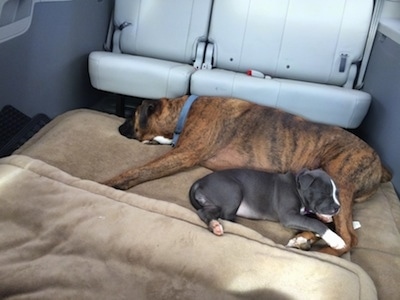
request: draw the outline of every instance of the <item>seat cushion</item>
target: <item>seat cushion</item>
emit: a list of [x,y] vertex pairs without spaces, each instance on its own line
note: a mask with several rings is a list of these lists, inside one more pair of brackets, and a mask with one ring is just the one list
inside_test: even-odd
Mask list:
[[209,95],[233,97],[239,98],[260,104],[279,108],[292,113],[299,115],[316,122],[340,126],[346,128],[354,128],[358,127],[368,110],[371,100],[371,96],[367,93],[361,91],[334,86],[321,84],[282,79],[260,78],[250,76],[240,73],[218,69],[210,70],[199,70],[192,75],[190,92],[197,95]]
[[188,93],[189,82],[191,74],[195,71],[194,66],[168,61],[131,55],[106,52],[92,52],[89,56],[89,69],[91,84],[96,88],[102,90],[131,96],[147,98],[178,97]]

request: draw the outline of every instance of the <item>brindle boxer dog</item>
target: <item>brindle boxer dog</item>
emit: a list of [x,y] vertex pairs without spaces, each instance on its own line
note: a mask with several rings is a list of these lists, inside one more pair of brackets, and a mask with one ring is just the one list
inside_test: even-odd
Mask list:
[[[188,115],[185,126],[175,147],[160,157],[140,167],[130,169],[103,183],[119,189],[128,189],[141,183],[163,177],[196,166],[202,166],[214,170],[245,167],[280,173],[297,172],[304,168],[312,169],[323,168],[337,184],[341,201],[341,211],[333,218],[337,233],[342,237],[346,244],[343,249],[323,248],[322,252],[340,256],[357,244],[357,238],[352,225],[352,209],[353,201],[361,201],[366,199],[376,191],[380,183],[391,180],[391,175],[382,165],[379,157],[375,151],[362,140],[345,130],[337,127],[314,123],[280,110],[259,105],[238,99],[218,97],[199,97],[193,104]],[[120,127],[120,132],[127,137],[143,141],[150,141],[157,136],[172,137],[181,109],[188,96],[184,96],[179,98],[144,101],[137,109],[133,117]],[[317,240],[313,234],[305,232],[299,238],[305,237],[310,241]]]

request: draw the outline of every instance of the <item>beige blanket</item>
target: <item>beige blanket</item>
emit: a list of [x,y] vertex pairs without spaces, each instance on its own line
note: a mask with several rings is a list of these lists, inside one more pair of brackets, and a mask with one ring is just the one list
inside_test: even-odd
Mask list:
[[0,171],[1,210],[0,241],[0,298],[24,299],[28,298],[43,299],[68,298],[73,299],[226,299],[243,298],[266,299],[375,299],[376,291],[370,278],[356,265],[339,258],[290,250],[276,244],[255,232],[240,225],[229,224],[225,237],[217,237],[208,232],[193,212],[177,205],[115,190],[91,181],[78,179],[40,161],[23,156],[15,156],[1,160]]
[[15,295],[54,299],[54,294],[66,299],[68,295],[86,295],[82,298],[118,298],[181,299],[220,299],[232,297],[262,299],[262,294],[268,299],[374,299],[378,296],[369,275],[376,285],[379,299],[396,299],[399,293],[400,263],[400,206],[391,184],[384,184],[376,195],[366,202],[356,205],[354,215],[363,225],[359,231],[360,245],[343,259],[312,252],[302,252],[282,247],[294,233],[276,223],[239,219],[238,223],[224,222],[227,233],[222,237],[213,236],[199,219],[189,203],[187,193],[194,180],[210,172],[202,167],[136,186],[127,193],[109,188],[93,182],[106,179],[129,167],[139,165],[169,150],[169,146],[150,146],[122,137],[116,130],[123,120],[115,116],[87,110],[76,110],[56,118],[15,153],[27,156],[15,156],[1,160],[0,189],[1,211],[3,223],[0,229],[0,296]]

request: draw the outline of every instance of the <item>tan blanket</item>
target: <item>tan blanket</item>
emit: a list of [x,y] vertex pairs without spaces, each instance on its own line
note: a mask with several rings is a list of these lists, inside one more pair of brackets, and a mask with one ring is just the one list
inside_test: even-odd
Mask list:
[[[258,277],[259,272],[267,272],[266,282],[267,287],[259,289],[252,286],[245,295],[257,295],[258,291],[288,295],[298,295],[293,298],[302,298],[301,290],[316,281],[320,285],[308,297],[314,298],[314,292],[325,294],[323,298],[347,293],[346,284],[342,284],[342,280],[347,281],[347,277],[343,277],[338,285],[333,284],[337,275],[334,271],[330,274],[313,269],[313,277],[303,277],[316,261],[322,260],[336,267],[355,266],[348,261],[357,262],[375,282],[379,299],[396,299],[400,293],[398,282],[400,275],[400,205],[391,183],[382,185],[377,194],[367,201],[356,205],[354,211],[355,219],[361,221],[362,227],[358,231],[360,245],[343,258],[336,258],[312,252],[308,253],[288,250],[281,246],[276,246],[271,240],[279,244],[286,244],[293,232],[284,228],[277,223],[239,219],[237,222],[247,227],[225,221],[226,230],[245,230],[239,243],[232,243],[227,239],[228,235],[216,239],[199,220],[188,200],[188,191],[193,181],[211,171],[203,168],[194,169],[137,186],[128,192],[163,201],[143,201],[147,203],[156,203],[155,207],[162,208],[158,213],[173,219],[176,212],[180,217],[182,210],[191,217],[190,225],[196,224],[195,235],[192,227],[182,226],[182,230],[199,241],[213,252],[203,252],[198,261],[208,269],[208,275],[218,273],[217,277],[222,276],[219,270],[234,272],[235,266],[230,271],[230,259],[223,258],[232,251],[242,251],[238,257],[249,261],[249,268],[252,254],[243,251],[241,247],[249,244],[245,241],[256,239],[257,243],[268,244],[260,247],[271,255],[270,245],[279,250],[278,256],[268,262],[267,271],[263,264],[246,273]],[[79,178],[97,181],[106,179],[129,167],[141,164],[170,150],[169,146],[158,146],[144,145],[136,141],[127,139],[119,134],[117,128],[124,120],[115,116],[87,110],[78,110],[61,115],[50,123],[16,152],[45,162]],[[214,286],[215,292],[230,291],[225,285],[210,285],[215,281],[212,276],[209,282],[203,283],[192,278],[184,280],[197,284],[211,293]],[[170,248],[180,252],[181,245],[176,242],[175,231],[167,232],[165,238],[159,245],[170,245],[168,241],[174,242]],[[361,284],[357,274],[357,280],[352,283],[352,287],[360,287],[360,293],[368,288],[366,299],[376,296],[370,287],[370,282]],[[294,262],[300,264],[302,271],[296,270],[282,275],[280,267]],[[117,194],[121,194],[137,199],[138,195],[117,191],[96,185]],[[154,284],[154,273],[145,277],[139,287],[146,282]],[[189,289],[180,285],[174,287],[172,276],[169,284],[174,292],[181,286],[181,291]],[[329,282],[335,292],[326,296],[326,286]],[[278,282],[285,281],[284,287],[276,286],[275,275]],[[213,255],[219,255],[223,260],[219,264]],[[226,247],[216,246],[215,241],[219,243],[228,243]],[[20,186],[20,180],[15,180],[14,186]],[[182,281],[181,270],[176,274]],[[155,226],[165,233],[166,228]],[[147,235],[148,240],[153,240],[153,235]],[[143,244],[139,241],[132,249]],[[118,232],[120,228],[109,228]],[[300,291],[292,290],[293,285]],[[325,270],[325,265],[317,265]],[[197,245],[189,248],[199,249]],[[350,293],[352,299],[358,298]],[[153,224],[148,224],[156,231]],[[102,189],[100,195],[105,195]],[[149,266],[146,261],[145,268]],[[262,238],[258,233],[266,237]]]
[[23,156],[13,156],[0,161],[1,220],[0,231],[0,295],[2,299],[55,299],[59,298],[80,299],[232,299],[236,298],[269,299],[376,299],[375,286],[363,270],[354,264],[339,258],[287,249],[272,242],[252,230],[236,224],[228,224],[225,237],[216,237],[207,231],[194,212],[177,205],[115,190],[91,181],[78,179],[40,161]]

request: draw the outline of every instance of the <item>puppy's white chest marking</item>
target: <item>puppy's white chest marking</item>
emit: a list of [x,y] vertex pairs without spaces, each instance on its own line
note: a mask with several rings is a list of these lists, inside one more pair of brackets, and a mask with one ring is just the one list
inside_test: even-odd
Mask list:
[[237,216],[246,218],[255,219],[261,219],[261,215],[247,204],[245,201],[242,201],[236,213]]

